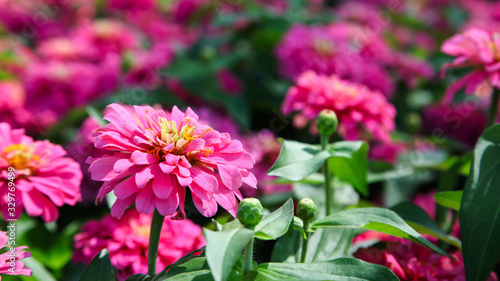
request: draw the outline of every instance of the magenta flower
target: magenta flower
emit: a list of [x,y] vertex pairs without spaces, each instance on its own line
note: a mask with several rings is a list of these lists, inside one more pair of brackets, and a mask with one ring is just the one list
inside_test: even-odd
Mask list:
[[[0,206],[4,218],[18,218],[24,208],[29,216],[41,216],[47,223],[57,220],[59,213],[57,208],[65,204],[74,205],[80,198],[80,184],[82,176],[79,166],[73,159],[62,157],[67,153],[61,146],[52,144],[48,141],[34,141],[31,137],[24,135],[24,129],[12,129],[7,123],[0,123]],[[9,182],[9,168],[15,169],[15,192],[10,192],[7,187]],[[12,213],[8,211],[8,202],[9,192],[15,194],[16,211]]]
[[478,29],[470,29],[456,35],[445,41],[441,48],[443,53],[456,57],[454,61],[444,65],[442,75],[444,75],[445,70],[451,67],[473,67],[473,71],[453,83],[448,89],[445,95],[445,100],[449,102],[452,98],[454,93],[464,86],[467,94],[473,94],[479,97],[487,97],[491,95],[494,87],[500,87],[500,54],[498,51],[500,48],[500,37],[497,33],[493,33]]
[[365,40],[359,27],[352,24],[333,24],[326,26],[311,26],[295,25],[285,34],[284,38],[276,49],[281,71],[287,78],[295,79],[306,70],[312,70],[320,74],[330,75],[334,74],[343,79],[363,84],[371,89],[380,91],[389,97],[394,89],[393,81],[381,62],[388,62],[391,58],[391,52],[384,42],[375,37],[370,40]]
[[[75,235],[74,240],[75,253],[73,258],[74,262],[82,262],[88,264],[94,256],[104,249],[108,249],[112,265],[119,270],[117,278],[121,281],[134,274],[147,273],[147,254],[149,242],[149,235],[152,216],[141,213],[131,209],[119,220],[108,215],[99,221],[90,221],[83,226],[81,232]],[[158,255],[156,263],[158,272],[167,266],[173,263],[181,257],[205,245],[205,242],[201,228],[187,219],[182,221],[165,220],[161,232]]]
[[390,139],[389,133],[395,129],[395,125],[394,120],[396,113],[394,106],[387,101],[383,94],[379,92],[373,91],[362,85],[348,82],[340,79],[336,76],[331,76],[319,75],[312,71],[308,71],[301,75],[296,81],[296,85],[290,88],[282,105],[282,111],[286,114],[298,112],[294,120],[295,124],[300,127],[304,126],[307,120],[314,121],[322,109],[329,109],[334,111],[338,117],[339,121],[339,133],[347,140],[361,139],[366,138],[365,134],[369,133],[373,139],[388,142]]
[[254,166],[254,158],[243,149],[242,144],[236,140],[231,140],[230,134],[217,132],[210,127],[198,123],[198,117],[189,107],[185,114],[175,106],[171,114],[148,106],[134,106],[134,112],[129,111],[119,104],[111,104],[104,118],[112,123],[94,132],[92,140],[97,148],[112,152],[113,156],[105,156],[95,159],[89,159],[92,163],[90,167],[92,178],[104,182],[98,194],[99,199],[113,190],[118,199],[111,208],[111,214],[115,217],[121,217],[127,207],[135,204],[137,211],[149,214],[156,208],[162,216],[174,215],[174,219],[185,219],[185,204],[186,188],[190,189],[195,207],[207,218],[216,214],[218,204],[236,217],[238,199],[242,198],[239,188],[243,183],[256,187],[256,179],[248,170]]
[[[16,247],[14,251],[15,255],[14,257],[10,256],[12,254],[10,246],[7,244],[9,239],[6,231],[0,231],[0,249],[8,248],[8,251],[0,254],[0,274],[13,275],[20,275],[31,276],[32,272],[29,268],[25,267],[24,264],[21,260],[25,258],[31,257],[31,253],[23,251],[29,247],[25,246]],[[0,278],[1,281],[1,275]]]

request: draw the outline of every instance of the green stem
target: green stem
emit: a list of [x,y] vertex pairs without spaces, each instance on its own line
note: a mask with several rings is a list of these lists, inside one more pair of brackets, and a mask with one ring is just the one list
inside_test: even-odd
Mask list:
[[303,238],[302,249],[301,255],[301,259],[300,262],[305,264],[308,247],[309,233],[309,221],[304,221],[303,224],[304,222],[303,228],[305,232],[306,238]]
[[156,274],[156,261],[161,231],[163,225],[164,217],[155,209],[152,220],[150,234],[148,250],[148,275],[153,276]]
[[244,252],[244,267],[243,272],[245,275],[252,270],[253,253],[253,249],[254,239],[253,236],[245,247]]
[[498,106],[500,95],[500,91],[496,89],[493,92],[491,99],[490,111],[489,114],[488,118],[487,127],[488,128],[494,124],[497,118],[498,112]]
[[[325,184],[326,216],[327,216],[331,215],[332,207],[332,198],[333,200],[331,185],[331,176],[330,171],[328,165],[328,160],[325,160],[322,169],[325,179]],[[329,142],[329,136],[321,136],[321,144],[322,150],[326,150]]]

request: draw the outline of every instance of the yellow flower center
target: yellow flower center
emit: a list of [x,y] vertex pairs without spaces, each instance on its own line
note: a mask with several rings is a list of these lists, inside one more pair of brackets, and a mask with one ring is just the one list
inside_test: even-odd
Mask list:
[[7,147],[3,150],[4,154],[8,161],[10,166],[17,170],[22,170],[28,168],[33,170],[32,163],[30,162],[34,161],[38,162],[40,160],[38,156],[33,155],[33,147],[29,147],[24,144],[14,144]]
[[326,56],[330,56],[334,53],[335,49],[335,48],[332,42],[322,39],[318,39],[314,40],[314,47],[315,51],[322,55]]

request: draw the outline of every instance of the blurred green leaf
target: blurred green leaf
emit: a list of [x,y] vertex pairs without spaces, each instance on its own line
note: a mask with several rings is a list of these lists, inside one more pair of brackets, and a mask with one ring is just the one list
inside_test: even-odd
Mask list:
[[80,281],[111,281],[115,280],[113,269],[109,256],[109,253],[107,249],[104,249],[97,255],[94,258],[84,271]]
[[500,259],[500,217],[500,189],[498,185],[500,181],[500,125],[495,125],[486,130],[477,142],[474,152],[474,156],[469,178],[465,187],[461,204],[460,209],[459,217],[461,229],[461,235],[466,277],[468,281],[482,281],[486,279],[497,264]]
[[362,141],[340,141],[328,145],[328,150],[331,156],[328,160],[330,169],[333,175],[342,181],[350,184],[356,188],[362,195],[368,195],[367,175],[368,171],[368,161],[367,157],[368,145]]
[[455,210],[458,211],[460,210],[460,206],[462,199],[464,191],[446,191],[444,192],[440,192],[434,195],[434,198],[436,202],[442,206],[450,208]]

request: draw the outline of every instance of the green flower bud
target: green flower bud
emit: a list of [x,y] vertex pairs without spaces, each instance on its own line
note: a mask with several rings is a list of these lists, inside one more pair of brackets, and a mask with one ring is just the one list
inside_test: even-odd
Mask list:
[[329,136],[333,134],[336,130],[338,126],[338,120],[336,115],[334,111],[326,109],[322,110],[317,118],[317,121],[316,126],[319,133],[323,136]]
[[306,198],[305,198],[300,200],[297,206],[297,216],[303,220],[304,221],[310,221],[315,218],[315,217],[317,213],[317,208],[315,204],[312,199]]
[[259,224],[262,219],[263,215],[263,208],[259,200],[255,198],[247,198],[240,202],[239,207],[237,214],[237,217],[242,224],[246,227],[250,227],[251,228]]

